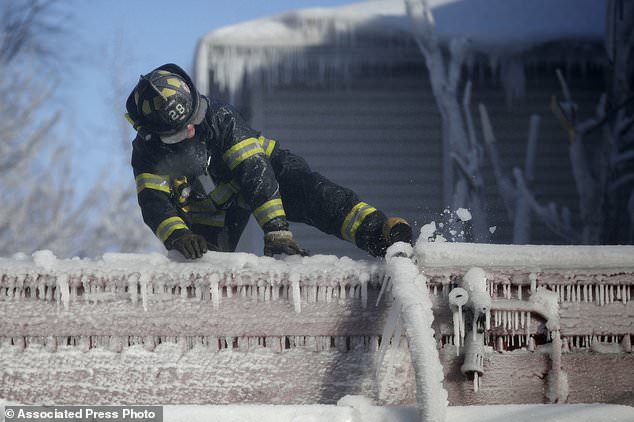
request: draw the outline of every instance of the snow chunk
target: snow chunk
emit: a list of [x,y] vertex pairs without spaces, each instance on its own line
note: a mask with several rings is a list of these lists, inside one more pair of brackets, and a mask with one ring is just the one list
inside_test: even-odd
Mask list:
[[420,230],[420,234],[418,238],[417,243],[423,243],[431,241],[433,241],[433,238],[436,231],[436,224],[435,222],[431,222],[422,226]]
[[57,264],[57,259],[53,252],[49,250],[41,250],[33,253],[32,256],[34,264],[48,271],[52,270]]
[[364,396],[358,395],[346,395],[337,401],[337,406],[341,406],[350,407],[357,409],[368,409],[374,405],[371,399]]
[[464,208],[460,208],[456,210],[456,214],[459,219],[464,222],[469,221],[473,218],[469,210]]

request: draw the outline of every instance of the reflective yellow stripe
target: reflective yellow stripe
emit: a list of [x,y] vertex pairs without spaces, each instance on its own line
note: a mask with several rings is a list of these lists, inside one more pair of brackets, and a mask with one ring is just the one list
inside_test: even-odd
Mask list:
[[373,207],[364,202],[360,202],[353,207],[344,220],[342,225],[341,232],[343,238],[352,242],[355,242],[356,232],[366,217],[377,210]]
[[215,227],[224,227],[226,213],[223,210],[214,214],[204,213],[197,214],[195,213],[191,213],[192,223],[197,224],[210,226]]
[[187,225],[184,222],[180,217],[175,216],[166,219],[160,223],[156,231],[156,236],[164,243],[174,231],[180,229],[188,229]]
[[257,154],[264,154],[264,151],[256,138],[248,138],[235,145],[223,154],[223,159],[232,170],[234,169],[244,161],[249,158]]
[[230,199],[232,195],[238,192],[239,190],[238,186],[233,182],[227,183],[221,183],[209,194],[214,203],[218,205],[222,205],[226,203]]
[[165,192],[170,194],[169,178],[160,175],[148,173],[142,173],[135,177],[137,192],[138,194],[145,188],[157,190]]
[[261,136],[258,138],[258,142],[262,147],[265,152],[266,156],[270,158],[271,155],[274,149],[276,142],[276,141]]
[[279,198],[273,199],[266,202],[256,209],[253,214],[260,226],[263,226],[274,218],[286,215],[283,206],[282,200]]

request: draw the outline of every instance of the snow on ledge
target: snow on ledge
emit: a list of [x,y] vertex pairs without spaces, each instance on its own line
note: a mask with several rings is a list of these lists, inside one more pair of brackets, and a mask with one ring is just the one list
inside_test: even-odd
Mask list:
[[229,273],[248,273],[269,274],[273,276],[297,274],[303,279],[327,274],[340,278],[358,275],[362,278],[377,271],[380,263],[367,261],[356,261],[346,257],[340,258],[328,255],[317,255],[309,257],[290,256],[277,259],[245,253],[208,252],[200,259],[193,261],[186,261],[177,253],[170,252],[168,256],[157,253],[147,254],[121,253],[107,253],[96,259],[82,258],[62,259],[56,257],[51,251],[43,250],[29,255],[22,253],[15,254],[10,258],[0,258],[0,272],[7,274],[31,274],[39,271],[57,275],[65,274],[80,275],[88,271],[104,276],[127,274],[170,275],[187,277],[192,274]]
[[420,267],[518,267],[544,269],[634,269],[634,246],[569,246],[547,245],[502,245],[471,243],[427,242],[418,242],[415,249]]

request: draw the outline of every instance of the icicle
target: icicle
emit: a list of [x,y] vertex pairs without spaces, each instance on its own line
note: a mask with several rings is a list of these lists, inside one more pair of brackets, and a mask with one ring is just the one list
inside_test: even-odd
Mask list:
[[478,372],[474,372],[473,384],[474,392],[476,392],[476,394],[479,390],[479,376]]
[[477,339],[477,320],[478,319],[474,318],[472,320],[472,340],[474,343]]
[[331,303],[332,299],[332,288],[329,286],[325,286],[325,303]]
[[518,330],[519,326],[519,312],[517,311],[513,311],[513,324],[514,330]]
[[218,273],[214,273],[209,276],[209,292],[211,296],[212,305],[214,309],[218,309],[220,304],[221,296],[219,286],[219,281],[220,277]]
[[502,352],[504,349],[504,340],[502,336],[499,336],[497,339],[497,351]]
[[141,295],[143,307],[144,311],[147,311],[148,307],[148,284],[151,280],[151,279],[150,275],[144,272],[142,272],[140,278],[139,277],[139,282],[141,290]]
[[56,287],[65,311],[69,311],[70,301],[70,297],[69,278],[68,274],[62,274],[57,277],[56,283]]
[[632,347],[630,334],[628,334],[626,333],[621,341],[621,345],[626,353],[631,353],[632,351]]
[[453,337],[453,341],[456,346],[456,356],[458,356],[460,351],[461,340],[462,334],[461,330],[462,306],[459,306],[457,312],[453,312],[453,326],[454,332]]
[[523,296],[523,289],[522,285],[518,285],[517,290],[518,288],[518,300],[522,300]]
[[289,277],[290,282],[292,287],[292,298],[294,309],[296,313],[301,313],[301,302],[300,281],[300,277],[298,273],[291,273]]
[[491,328],[491,313],[490,308],[486,310],[485,317],[485,327],[488,332]]
[[361,296],[362,308],[365,309],[367,308],[368,294],[367,285],[370,279],[370,274],[368,273],[362,273],[359,278],[359,280],[361,284]]

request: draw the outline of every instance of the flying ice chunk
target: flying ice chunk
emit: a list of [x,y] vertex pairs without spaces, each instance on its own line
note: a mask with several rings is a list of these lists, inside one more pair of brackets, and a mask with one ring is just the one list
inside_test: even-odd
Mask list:
[[418,240],[418,242],[424,243],[425,242],[433,241],[434,236],[436,232],[436,224],[433,220],[431,223],[426,224],[422,226]]
[[460,209],[456,210],[456,214],[459,219],[464,222],[469,221],[473,218],[469,210],[464,208],[458,208]]

